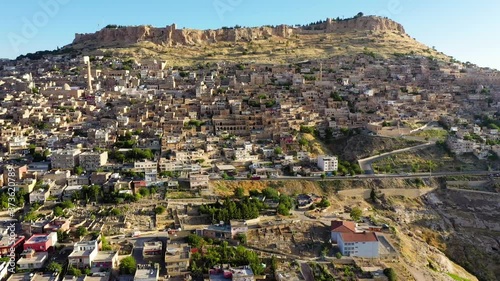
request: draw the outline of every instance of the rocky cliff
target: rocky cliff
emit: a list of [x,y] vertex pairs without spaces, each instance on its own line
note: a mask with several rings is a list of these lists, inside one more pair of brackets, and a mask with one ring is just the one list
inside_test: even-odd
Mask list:
[[113,45],[126,45],[144,41],[149,41],[154,43],[168,46],[183,45],[196,45],[205,43],[250,41],[272,37],[278,37],[287,38],[295,34],[328,33],[355,31],[389,31],[399,33],[405,33],[404,28],[400,24],[388,19],[379,17],[369,16],[337,21],[329,19],[317,24],[298,27],[294,27],[283,25],[272,27],[267,26],[251,28],[227,28],[211,30],[177,29],[175,24],[162,28],[147,26],[107,27],[95,33],[85,34],[76,34],[73,44],[94,45],[108,46]]

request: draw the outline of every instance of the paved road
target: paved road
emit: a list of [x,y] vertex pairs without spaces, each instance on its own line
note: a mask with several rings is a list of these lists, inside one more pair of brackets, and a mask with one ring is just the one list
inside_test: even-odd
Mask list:
[[358,160],[359,165],[363,171],[364,170],[366,174],[374,174],[372,166],[372,163],[394,154],[415,150],[416,150],[428,147],[434,145],[434,143],[430,142],[427,143],[414,146],[396,150],[389,152],[383,153],[379,155],[373,156],[366,158]]

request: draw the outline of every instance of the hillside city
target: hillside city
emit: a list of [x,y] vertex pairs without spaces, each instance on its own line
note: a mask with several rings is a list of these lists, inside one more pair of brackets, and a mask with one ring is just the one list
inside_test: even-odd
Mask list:
[[[285,64],[222,61],[180,67],[159,58],[122,58],[110,55],[88,55],[84,53],[51,54],[0,61],[0,134],[2,178],[1,203],[2,216],[0,277],[10,280],[74,280],[97,281],[120,280],[148,281],[165,280],[397,280],[409,280],[411,274],[391,267],[401,255],[400,243],[394,236],[403,226],[384,219],[364,203],[339,205],[331,195],[308,191],[284,192],[286,185],[306,180],[320,185],[343,181],[401,179],[420,185],[430,185],[434,176],[484,175],[493,192],[498,192],[500,163],[500,75],[498,71],[451,59],[447,61],[409,52],[383,58],[374,51],[367,50],[356,55],[304,60]],[[360,139],[397,142],[396,147],[351,155],[346,147],[364,147],[351,143]],[[390,153],[411,150],[439,151],[444,158],[409,162]],[[367,201],[384,202],[385,198],[373,185],[366,193]]]

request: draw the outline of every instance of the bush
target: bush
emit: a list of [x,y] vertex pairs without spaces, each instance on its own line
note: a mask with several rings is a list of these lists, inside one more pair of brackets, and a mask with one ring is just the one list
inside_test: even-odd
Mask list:
[[394,270],[395,269],[389,268],[387,268],[383,271],[386,276],[387,276],[389,281],[396,281],[397,279],[396,274]]
[[163,206],[159,206],[154,209],[155,214],[163,214],[166,210],[167,209]]

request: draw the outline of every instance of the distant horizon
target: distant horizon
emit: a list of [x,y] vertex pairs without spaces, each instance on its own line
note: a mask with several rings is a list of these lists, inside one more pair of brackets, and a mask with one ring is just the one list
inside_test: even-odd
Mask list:
[[[245,27],[254,27],[285,24],[290,26],[303,25],[328,18],[349,18],[361,12],[366,16],[386,17],[402,25],[408,35],[420,42],[462,62],[470,62],[479,66],[500,69],[500,58],[496,46],[500,45],[500,38],[494,36],[500,28],[500,20],[496,14],[500,7],[500,3],[484,0],[466,3],[447,0],[436,2],[429,0],[414,1],[392,0],[375,0],[365,3],[353,2],[349,0],[318,0],[313,3],[302,1],[291,2],[283,0],[270,1],[260,0],[217,0],[202,2],[187,0],[181,3],[169,3],[159,0],[152,0],[139,4],[126,2],[119,5],[93,0],[82,2],[71,0],[27,0],[21,3],[12,1],[3,3],[4,11],[9,11],[3,18],[0,33],[0,57],[7,59],[14,59],[21,55],[47,50],[55,50],[71,44],[75,34],[95,33],[110,24],[126,26],[150,25],[156,27],[163,27],[176,23],[178,29],[186,28],[206,30],[239,25]],[[139,7],[146,6],[155,8],[137,13]],[[464,20],[471,17],[475,20]]]

